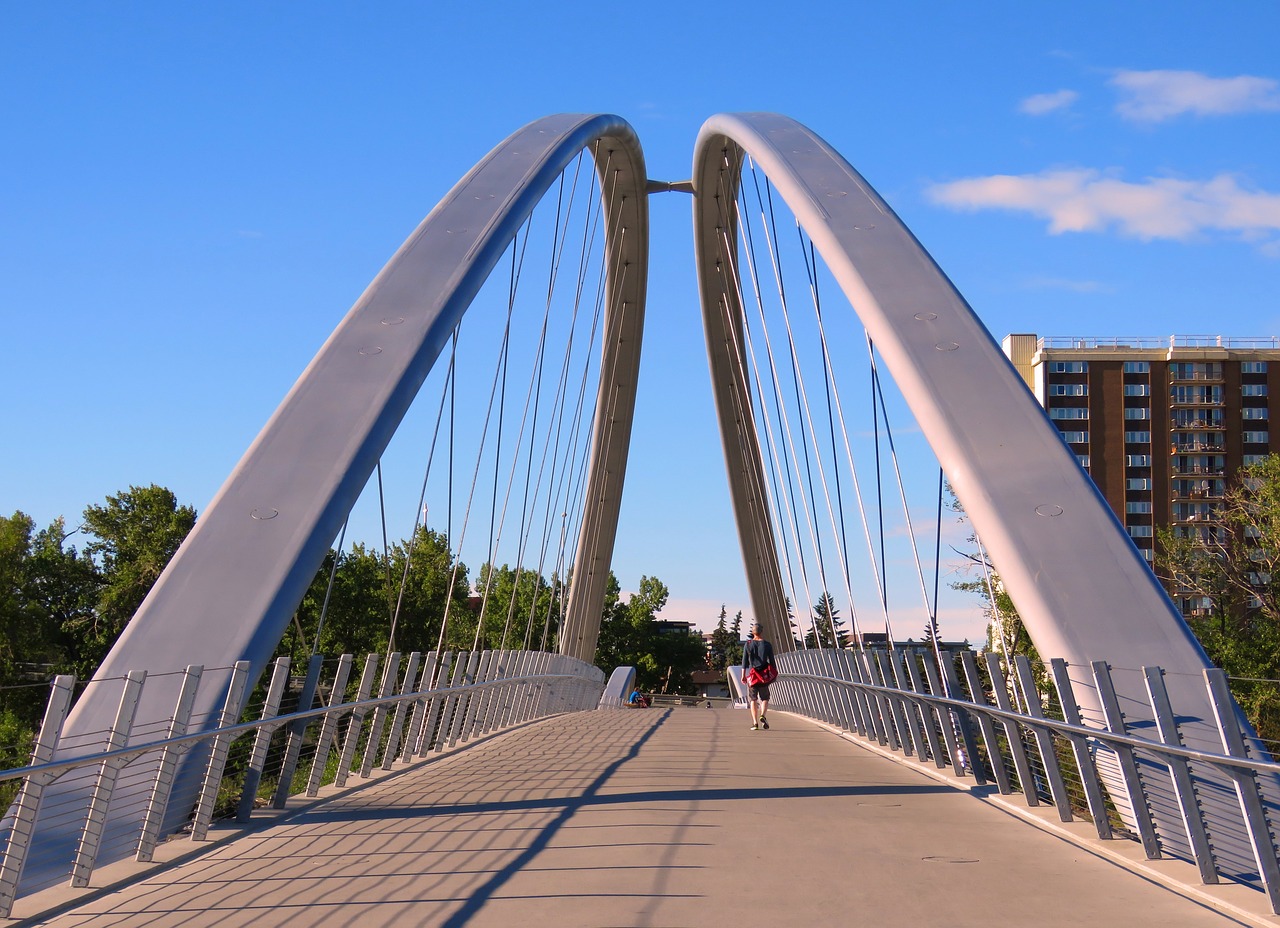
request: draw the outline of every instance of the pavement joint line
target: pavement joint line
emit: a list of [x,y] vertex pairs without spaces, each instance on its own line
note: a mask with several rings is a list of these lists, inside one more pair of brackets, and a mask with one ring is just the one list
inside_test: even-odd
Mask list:
[[[1138,842],[1119,839],[1104,841],[1094,836],[1092,824],[1077,822],[1078,830],[1047,816],[1055,811],[1052,806],[1042,807],[1044,814],[1039,814],[1031,807],[1019,804],[1001,795],[994,786],[979,786],[970,779],[959,778],[948,772],[950,768],[938,768],[918,762],[830,723],[778,708],[791,717],[811,723],[836,735],[849,743],[966,793],[981,802],[1020,819],[1037,828],[1177,894],[1257,928],[1278,928],[1280,917],[1269,910],[1266,893],[1241,884],[1229,881],[1214,886],[1199,883],[1197,866],[1193,863],[1170,858],[1153,861],[1128,856],[1120,851],[1120,847],[1130,847],[1139,854],[1142,848]],[[1222,897],[1226,892],[1238,894],[1250,902],[1257,903],[1252,907]],[[1185,871],[1192,879],[1185,878],[1177,871]]]

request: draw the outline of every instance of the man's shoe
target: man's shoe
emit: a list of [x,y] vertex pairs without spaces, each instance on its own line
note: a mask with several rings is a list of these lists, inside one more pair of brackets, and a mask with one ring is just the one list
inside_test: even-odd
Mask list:
[[750,730],[755,731],[759,729],[759,727],[757,724],[753,724]]
[[765,730],[769,730],[769,725],[766,719],[762,716],[760,720],[760,727]]

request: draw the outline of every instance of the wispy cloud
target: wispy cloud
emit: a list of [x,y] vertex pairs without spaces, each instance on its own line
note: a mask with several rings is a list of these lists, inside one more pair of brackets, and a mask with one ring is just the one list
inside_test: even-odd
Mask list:
[[1032,95],[1022,100],[1019,104],[1019,111],[1028,115],[1039,116],[1070,107],[1080,96],[1076,91],[1064,89],[1055,92]]
[[1143,240],[1160,239],[1187,240],[1206,232],[1226,232],[1254,242],[1280,232],[1280,195],[1243,188],[1232,175],[1224,174],[1202,181],[1152,177],[1140,182],[1125,182],[1116,173],[1082,169],[1051,169],[1035,174],[975,177],[934,185],[925,194],[937,204],[960,210],[1004,209],[1028,213],[1048,220],[1050,233],[1118,231],[1122,235]]
[[1198,115],[1221,115],[1261,111],[1280,111],[1280,83],[1272,79],[1254,76],[1215,78],[1198,72],[1166,70],[1137,71],[1121,70],[1109,80],[1122,96],[1115,109],[1125,118],[1141,122],[1158,122],[1188,113]]
[[1113,288],[1109,285],[1094,280],[1078,280],[1050,277],[1032,277],[1022,281],[1022,289],[1035,290],[1060,290],[1078,293],[1108,293],[1113,292]]

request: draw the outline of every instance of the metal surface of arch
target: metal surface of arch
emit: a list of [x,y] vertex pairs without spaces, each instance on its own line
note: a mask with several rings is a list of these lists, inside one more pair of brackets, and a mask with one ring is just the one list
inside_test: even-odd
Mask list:
[[[116,677],[136,668],[172,669],[195,663],[226,669],[239,659],[251,661],[251,680],[259,675],[348,514],[450,335],[515,234],[559,174],[585,148],[593,148],[610,232],[606,234],[606,329],[611,338],[603,345],[600,392],[609,409],[597,414],[589,482],[595,494],[581,526],[580,563],[610,562],[633,410],[647,275],[648,219],[643,156],[632,128],[618,116],[577,114],[546,117],[523,127],[489,153],[443,198],[383,268],[310,363],[212,501],[98,671],[96,678]],[[98,728],[87,707],[68,722],[76,731]],[[575,598],[603,597],[604,578],[575,591]],[[585,601],[576,613],[593,611]]]
[[[857,172],[818,136],[788,117],[771,114],[717,115],[703,124],[694,161],[695,239],[709,360],[738,527],[756,613],[781,650],[793,646],[765,494],[762,463],[741,353],[743,313],[735,274],[737,230],[733,211],[742,163],[748,155],[790,207],[871,337],[978,533],[1042,658],[1063,658],[1086,724],[1106,728],[1103,696],[1091,662],[1110,667],[1118,711],[1131,731],[1155,725],[1155,712],[1141,667],[1160,666],[1169,699],[1181,707],[1177,733],[1186,747],[1211,753],[1223,749],[1203,672],[1212,666],[1194,636],[1075,457],[982,323],[905,225]],[[1224,772],[1200,766],[1198,801],[1216,841],[1214,849],[1220,871],[1244,880],[1260,866],[1240,829],[1234,784]],[[1192,854],[1166,777],[1144,779],[1165,850],[1180,856]],[[1114,773],[1107,782],[1121,817],[1134,826],[1126,784]],[[1258,780],[1268,802],[1280,797],[1280,778]],[[1252,731],[1238,706],[1235,712],[1243,730]],[[1268,755],[1255,739],[1256,757]]]
[[761,491],[762,474],[744,371],[735,361],[743,311],[729,275],[735,266],[736,226],[732,211],[742,161],[748,154],[787,202],[855,309],[947,473],[956,494],[979,533],[1040,652],[1085,668],[1095,658],[1135,667],[1156,662],[1171,672],[1198,674],[1207,664],[1203,651],[1106,504],[984,326],[918,241],[865,180],[821,138],[793,120],[776,114],[717,115],[703,124],[694,161],[696,245],[711,371],[740,534],[757,615],[784,648],[790,640],[778,565]]

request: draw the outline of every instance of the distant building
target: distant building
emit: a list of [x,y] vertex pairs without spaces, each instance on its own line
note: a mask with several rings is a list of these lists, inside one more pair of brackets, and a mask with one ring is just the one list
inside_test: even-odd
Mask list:
[[[1152,563],[1155,528],[1169,525],[1181,536],[1215,537],[1219,533],[1218,514],[1227,483],[1242,465],[1258,462],[1271,451],[1269,400],[1272,386],[1280,387],[1280,338],[1240,338],[1176,336],[1165,339],[1038,338],[1029,334],[1012,334],[1003,339],[1004,350],[1116,514],[1148,563]],[[1203,614],[1210,605],[1184,591],[1170,591],[1185,615]]]

